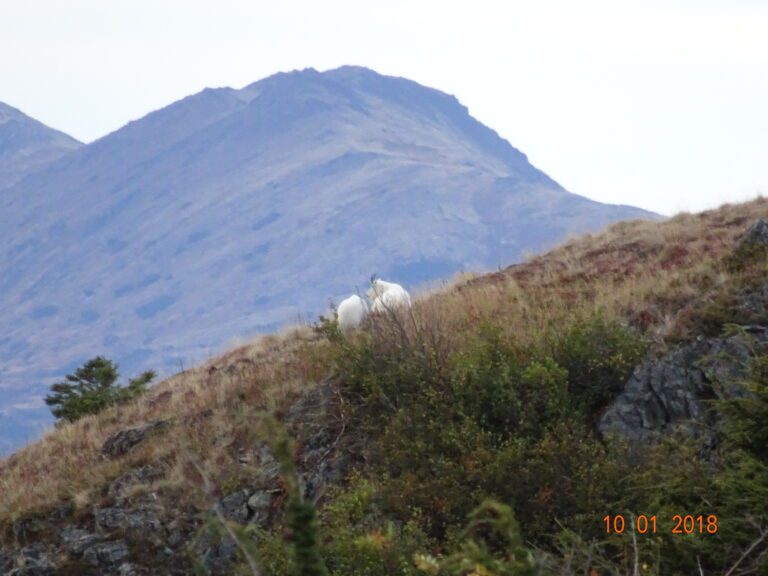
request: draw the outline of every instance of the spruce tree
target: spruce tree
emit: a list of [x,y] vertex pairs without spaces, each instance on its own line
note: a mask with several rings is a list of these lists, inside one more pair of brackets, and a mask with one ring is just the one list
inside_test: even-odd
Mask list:
[[119,377],[118,365],[100,355],[86,362],[72,374],[66,375],[64,381],[51,385],[51,392],[45,399],[46,404],[51,407],[52,414],[60,421],[74,421],[88,414],[94,414],[114,403],[126,401],[137,396],[145,391],[148,384],[156,376],[153,371],[144,372],[137,378],[130,380],[128,386],[122,387],[115,385]]

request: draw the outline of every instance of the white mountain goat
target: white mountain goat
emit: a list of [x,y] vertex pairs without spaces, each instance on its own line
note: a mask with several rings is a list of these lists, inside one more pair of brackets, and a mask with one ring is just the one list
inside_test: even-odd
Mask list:
[[359,327],[369,310],[367,302],[355,294],[343,300],[338,306],[337,311],[338,324],[340,328],[345,331]]
[[371,282],[371,287],[368,291],[368,296],[372,304],[371,308],[373,312],[381,312],[387,310],[393,310],[400,307],[411,307],[411,302],[410,295],[401,285],[394,283],[388,282],[372,277]]

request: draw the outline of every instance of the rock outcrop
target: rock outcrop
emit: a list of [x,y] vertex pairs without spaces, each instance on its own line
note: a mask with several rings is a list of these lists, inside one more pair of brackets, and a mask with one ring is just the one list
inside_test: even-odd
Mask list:
[[[695,435],[706,434],[710,442],[716,438],[711,429],[716,423],[710,405],[712,401],[745,393],[738,383],[747,375],[750,359],[755,352],[763,352],[768,344],[768,281],[752,281],[728,286],[725,294],[704,295],[685,312],[695,318],[694,323],[700,333],[711,333],[710,337],[698,336],[694,341],[679,345],[662,356],[649,358],[636,368],[621,393],[607,409],[597,424],[602,434],[616,434],[635,443],[643,443],[673,431],[680,431]],[[764,257],[768,248],[768,221],[759,218],[747,231],[724,261],[726,267],[737,270],[756,257]],[[728,323],[734,323],[735,333],[729,336],[718,336]],[[719,302],[720,310],[712,312],[713,302]],[[706,314],[714,318],[709,322],[700,320]]]
[[768,221],[761,218],[756,221],[749,229],[741,240],[737,249],[747,246],[756,245],[768,246]]
[[[53,575],[61,573],[88,576],[111,574],[134,576],[149,574],[189,574],[194,572],[192,560],[199,562],[205,573],[214,576],[230,575],[240,554],[237,544],[227,535],[205,527],[215,518],[212,510],[177,507],[157,490],[167,474],[161,463],[140,465],[125,472],[102,487],[100,500],[89,510],[76,512],[72,504],[63,504],[49,512],[17,520],[11,528],[12,539],[0,549],[0,574],[19,576]],[[326,381],[296,400],[285,412],[285,424],[296,442],[297,471],[305,497],[314,501],[321,499],[326,486],[343,480],[356,452],[347,436],[339,396],[333,382]],[[238,487],[222,494],[213,494],[212,507],[216,506],[227,520],[268,529],[280,519],[286,499],[280,466],[265,443],[245,447],[239,457],[240,464],[257,471]],[[101,450],[110,460],[126,454],[156,431],[169,424],[165,421],[155,421],[141,426],[121,430],[108,438]]]
[[101,450],[104,455],[110,458],[116,458],[125,454],[137,445],[144,441],[148,435],[161,429],[168,425],[168,421],[158,420],[135,427],[128,428],[117,432],[106,439]]
[[634,442],[645,442],[665,433],[681,430],[691,434],[700,434],[715,424],[709,404],[712,400],[740,394],[742,389],[736,383],[745,376],[754,343],[760,344],[766,342],[766,331],[759,327],[749,327],[750,333],[718,338],[701,338],[691,343],[679,346],[664,356],[648,359],[636,368],[619,397],[611,404],[599,422],[599,429],[604,434],[614,433]]
[[754,264],[765,260],[768,255],[768,221],[759,218],[747,231],[741,239],[726,262],[727,267],[732,271],[740,271]]
[[35,544],[36,545],[26,546],[20,550],[12,563],[8,576],[54,576],[56,573],[53,565],[50,559],[50,551],[46,549],[43,545]]

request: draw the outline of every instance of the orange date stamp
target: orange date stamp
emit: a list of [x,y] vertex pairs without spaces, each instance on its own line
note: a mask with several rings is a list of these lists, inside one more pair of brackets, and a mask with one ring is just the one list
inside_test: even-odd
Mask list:
[[[619,514],[617,515],[607,515],[603,517],[603,528],[606,534],[622,534],[627,530],[634,531],[639,534],[656,534],[659,530],[666,531],[661,525],[656,515],[642,515],[626,517]],[[676,514],[672,516],[670,527],[670,533],[683,535],[696,534],[716,534],[718,530],[718,517],[713,514],[706,515]]]

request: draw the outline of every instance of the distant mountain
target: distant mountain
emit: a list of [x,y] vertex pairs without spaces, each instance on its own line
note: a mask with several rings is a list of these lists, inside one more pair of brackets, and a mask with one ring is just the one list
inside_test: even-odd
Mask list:
[[18,110],[0,102],[0,190],[13,185],[30,172],[40,169],[82,146],[80,142],[29,117]]
[[203,359],[235,338],[273,329],[287,321],[313,317],[328,304],[364,286],[372,272],[410,286],[448,276],[462,269],[483,270],[520,260],[527,253],[548,247],[575,233],[597,230],[616,220],[655,216],[633,207],[601,204],[567,192],[495,132],[475,120],[454,97],[401,78],[383,76],[365,68],[345,67],[321,73],[311,69],[275,75],[241,89],[207,89],[155,112],[79,150],[0,194],[0,263],[0,406],[0,437],[7,448],[25,438],[48,417],[40,400],[50,382],[97,353],[113,358],[129,373],[147,367],[168,371]]

